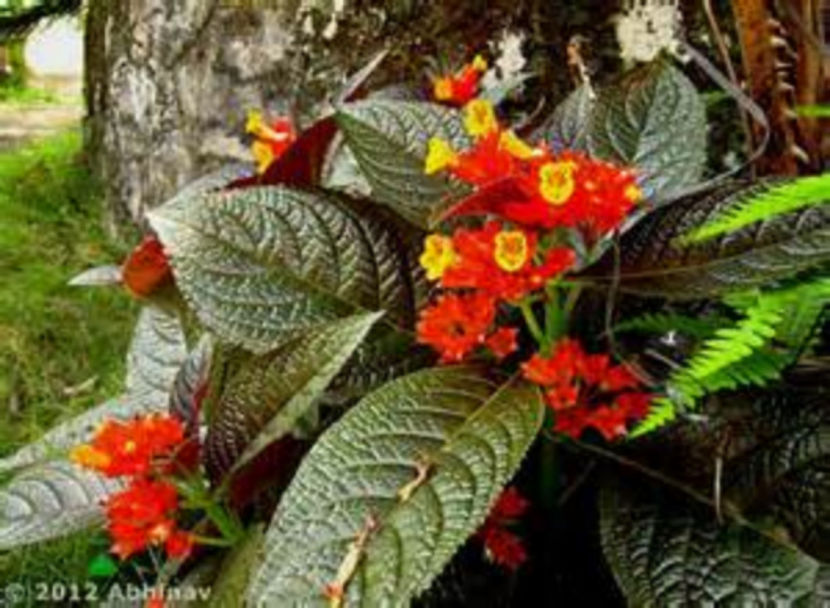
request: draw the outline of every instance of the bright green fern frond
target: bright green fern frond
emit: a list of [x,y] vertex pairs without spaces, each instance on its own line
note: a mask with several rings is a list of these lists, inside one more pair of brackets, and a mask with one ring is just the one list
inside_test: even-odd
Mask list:
[[821,175],[806,177],[764,188],[743,201],[732,206],[719,216],[677,239],[680,246],[698,243],[776,216],[799,210],[805,207],[824,204],[830,201],[830,173]]
[[674,331],[695,338],[704,339],[712,335],[720,327],[724,324],[723,319],[713,318],[706,318],[698,319],[675,313],[658,313],[656,314],[648,314],[621,322],[615,326],[614,331],[620,333],[627,333],[632,332],[637,333],[664,334]]
[[677,410],[676,405],[670,398],[658,398],[653,401],[648,416],[639,423],[629,434],[629,438],[636,438],[652,432],[672,422],[677,416]]

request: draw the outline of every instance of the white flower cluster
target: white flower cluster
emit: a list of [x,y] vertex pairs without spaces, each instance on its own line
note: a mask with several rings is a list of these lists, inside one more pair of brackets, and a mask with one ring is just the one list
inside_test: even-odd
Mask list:
[[616,30],[621,49],[621,55],[625,61],[647,62],[653,60],[663,49],[677,55],[679,48],[679,39],[682,17],[678,4],[679,0],[625,0],[623,4],[623,12],[618,20]]

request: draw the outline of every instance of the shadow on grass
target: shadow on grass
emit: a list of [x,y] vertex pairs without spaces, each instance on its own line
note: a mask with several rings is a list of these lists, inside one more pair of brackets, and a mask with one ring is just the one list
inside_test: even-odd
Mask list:
[[[66,281],[87,267],[118,262],[126,253],[126,243],[115,244],[108,239],[103,227],[100,191],[80,161],[80,136],[74,130],[0,155],[0,455],[8,454],[59,422],[120,392],[123,385],[124,357],[138,307],[120,290],[70,288]],[[90,558],[106,548],[104,538],[90,534],[0,554],[0,583],[17,582],[28,585],[49,581],[83,583]],[[85,384],[92,387],[72,397],[73,388]]]

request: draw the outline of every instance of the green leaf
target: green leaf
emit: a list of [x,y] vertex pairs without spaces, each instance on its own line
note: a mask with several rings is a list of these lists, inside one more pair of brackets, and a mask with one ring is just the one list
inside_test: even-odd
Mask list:
[[171,387],[185,356],[185,337],[178,317],[153,306],[142,309],[135,328],[127,358],[127,393],[109,400],[47,431],[43,437],[23,447],[10,456],[0,460],[0,472],[20,468],[62,456],[73,447],[89,440],[100,423],[106,419],[127,419],[142,413],[166,411]]
[[[685,300],[712,297],[765,285],[823,265],[830,259],[830,206],[815,206],[772,218],[740,230],[699,244],[683,246],[676,243],[677,236],[688,232],[742,200],[741,192],[754,187],[741,181],[717,188],[704,196],[693,197],[654,211],[622,237],[619,270],[620,291],[675,300]],[[589,281],[606,285],[611,283],[615,274],[614,256],[612,251],[594,268],[589,269],[585,277]]]
[[118,572],[119,568],[117,562],[107,553],[101,553],[92,559],[88,566],[88,573],[91,578],[110,578]]
[[212,588],[210,599],[206,604],[207,608],[222,608],[241,605],[241,600],[244,596],[251,576],[261,560],[261,551],[265,527],[261,524],[256,524],[249,530],[247,535],[224,559]]
[[325,389],[362,342],[383,313],[371,313],[346,318],[332,323],[306,335],[265,356],[254,358],[243,364],[236,374],[226,382],[224,389],[214,404],[209,404],[210,426],[205,444],[206,460],[210,469],[218,476],[229,470],[235,471],[251,461],[265,448],[293,431],[302,418],[318,403]]
[[103,521],[101,503],[107,496],[121,487],[120,483],[106,478],[65,461],[54,461],[40,464],[20,472],[0,489],[0,550],[60,537],[90,527]]
[[588,151],[595,156],[637,170],[646,196],[666,199],[700,182],[706,162],[707,129],[705,105],[692,82],[667,59],[662,59],[630,71],[617,85],[601,91],[592,115],[588,135]]
[[464,193],[465,189],[441,176],[429,176],[424,173],[427,144],[431,137],[441,137],[457,148],[467,148],[471,142],[466,135],[458,112],[435,104],[377,99],[372,99],[341,106],[336,117],[347,142],[372,188],[372,198],[390,207],[398,214],[417,226],[428,228],[435,217],[446,205],[448,201]]
[[596,108],[597,92],[590,84],[584,84],[572,92],[563,102],[558,105],[545,125],[540,128],[536,135],[557,150],[565,149],[576,150],[583,150],[587,148],[589,128],[592,114]]
[[[457,549],[482,523],[504,485],[516,471],[542,423],[544,408],[537,388],[521,382],[498,386],[470,367],[444,367],[421,371],[393,381],[367,396],[321,437],[304,460],[281,501],[265,537],[265,559],[252,580],[248,596],[251,606],[297,605],[326,606],[323,588],[334,581],[354,541],[372,519],[378,525],[369,534],[356,570],[347,585],[346,605],[407,606],[441,571]],[[427,474],[414,484],[423,465]],[[406,497],[400,496],[405,487],[412,492]]]
[[170,257],[177,285],[203,324],[225,341],[242,346],[260,355],[308,329],[356,312],[386,310],[390,321],[406,328],[413,326],[419,298],[425,293],[423,275],[417,265],[417,234],[406,230],[374,208],[322,193],[299,191],[282,187],[264,187],[196,196],[151,212],[149,218]]
[[777,180],[766,180],[741,193],[722,213],[686,234],[679,237],[678,241],[680,245],[702,242],[721,235],[739,230],[756,223],[781,215],[800,210],[806,207],[830,203],[830,173],[824,175],[805,177],[784,182]]
[[210,375],[212,365],[214,349],[214,340],[210,334],[204,334],[194,348],[188,355],[176,376],[171,390],[168,408],[170,413],[185,423],[190,433],[195,432],[199,419],[199,404],[197,400],[200,390],[207,385]]
[[717,328],[724,324],[724,319],[714,318],[695,318],[671,312],[666,313],[648,313],[641,316],[623,321],[614,326],[614,331],[618,333],[634,332],[639,333],[665,334],[675,332],[692,337],[702,339],[711,336]]
[[606,558],[630,606],[646,607],[675,606],[818,606],[830,601],[830,568],[781,541],[773,541],[774,531],[764,534],[756,529],[736,524],[719,525],[711,510],[670,495],[658,488],[627,481],[617,482],[603,484],[600,503],[602,544]]

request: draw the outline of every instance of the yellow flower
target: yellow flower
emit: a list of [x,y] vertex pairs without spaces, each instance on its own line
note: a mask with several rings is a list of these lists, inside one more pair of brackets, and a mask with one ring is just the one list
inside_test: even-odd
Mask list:
[[643,198],[643,193],[641,189],[636,185],[632,184],[627,187],[624,194],[627,199],[633,203],[639,203]]
[[514,157],[520,160],[527,160],[531,158],[536,154],[536,150],[529,145],[520,138],[511,130],[503,132],[500,136],[499,144],[502,149],[506,151]]
[[482,55],[479,54],[474,57],[472,64],[473,69],[479,72],[483,73],[488,70],[488,66],[487,62]]
[[252,145],[252,152],[257,165],[257,174],[264,174],[274,159],[274,154],[271,145],[258,139]]
[[432,137],[428,143],[428,151],[425,163],[425,172],[428,176],[434,174],[454,165],[457,161],[457,156],[455,152],[447,141],[437,137]]
[[446,270],[454,264],[456,260],[456,254],[453,247],[451,238],[438,234],[433,234],[426,237],[424,251],[419,260],[420,264],[426,271],[427,280],[437,280],[441,278]]
[[521,231],[502,231],[496,234],[494,241],[495,245],[494,258],[498,266],[503,270],[510,272],[515,272],[521,269],[527,261],[529,254],[529,247],[526,235]]
[[464,109],[464,121],[465,127],[469,135],[475,138],[480,138],[498,129],[498,124],[493,106],[489,101],[482,99],[474,99],[467,104]]
[[575,190],[575,186],[574,171],[577,165],[572,162],[551,162],[544,165],[540,168],[539,175],[539,189],[542,196],[547,202],[556,205],[561,205],[566,203],[571,197]]
[[451,77],[443,77],[434,79],[434,87],[433,94],[435,99],[439,101],[446,101],[452,99],[453,93],[453,83]]
[[245,128],[246,132],[255,135],[260,135],[265,127],[263,116],[260,111],[252,110],[248,114]]
[[107,468],[110,464],[111,459],[108,454],[96,449],[89,445],[85,444],[73,448],[70,454],[70,460],[84,467],[98,470]]

